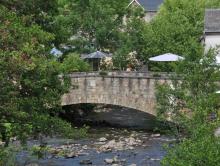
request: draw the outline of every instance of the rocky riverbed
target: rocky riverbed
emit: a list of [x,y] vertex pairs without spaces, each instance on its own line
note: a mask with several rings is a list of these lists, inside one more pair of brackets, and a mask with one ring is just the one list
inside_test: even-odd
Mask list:
[[[44,142],[47,144],[45,153],[40,157],[44,157],[40,159],[30,156],[30,152],[23,151],[17,155],[17,161],[19,166],[81,166],[85,165],[98,166],[160,166],[160,161],[166,153],[163,148],[163,144],[170,143],[175,140],[167,136],[161,135],[158,133],[148,133],[144,131],[137,131],[124,129],[104,128],[100,129],[94,129],[90,130],[89,138],[81,140],[76,140],[52,138],[45,139]],[[38,141],[31,140],[33,141],[29,141],[29,146],[33,146],[37,147],[39,145]]]

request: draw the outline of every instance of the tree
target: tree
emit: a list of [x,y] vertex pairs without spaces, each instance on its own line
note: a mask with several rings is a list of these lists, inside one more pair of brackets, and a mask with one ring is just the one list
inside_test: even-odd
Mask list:
[[24,17],[22,18],[26,20],[26,25],[27,23],[30,25],[34,24],[38,24],[43,29],[46,31],[51,32],[53,28],[54,17],[58,15],[59,14],[58,10],[60,2],[59,4],[58,0],[46,0],[48,1],[40,0],[21,0],[23,1],[17,0],[9,0],[11,1],[5,0],[1,0],[0,4],[4,6],[10,10],[14,12],[20,17]]
[[59,65],[49,53],[50,44],[53,39],[53,35],[44,31],[37,25],[27,26],[26,21],[18,17],[15,13],[10,11],[0,4],[0,33],[1,31],[0,40],[0,92],[1,90],[0,99],[0,137],[5,141],[7,146],[11,137],[16,137],[20,140],[24,140],[30,135],[37,134],[41,132],[45,134],[59,133],[62,134],[62,130],[65,129],[71,131],[71,126],[67,123],[59,120],[56,116],[60,109],[60,103],[61,95],[65,93],[69,86],[68,80],[63,77],[62,79],[58,77],[61,73]]
[[191,58],[197,58],[193,55],[200,55],[202,49],[202,45],[200,43],[200,39],[203,34],[204,16],[205,0],[200,1],[196,0],[189,1],[181,0],[168,0],[164,2],[164,3],[155,19],[152,23],[152,28],[154,32],[154,36],[156,39],[154,45],[154,55],[160,54],[166,52],[170,52],[178,54],[184,56],[191,56]]
[[90,67],[88,63],[82,60],[79,56],[80,55],[74,54],[68,54],[66,58],[64,60],[61,66],[61,70],[65,73],[81,72],[89,71]]
[[69,4],[69,8],[67,17],[72,21],[70,26],[72,39],[69,42],[69,44],[73,45],[78,52],[88,52],[93,51],[99,49],[107,49],[112,51],[117,43],[114,43],[118,36],[118,33],[122,25],[124,13],[129,0],[118,1],[96,0],[89,0],[91,1],[86,0],[78,1],[80,0],[75,0]]
[[166,52],[171,52],[185,56],[185,60],[177,64],[173,69],[176,73],[172,79],[171,84],[158,85],[157,98],[158,103],[157,107],[159,117],[165,120],[170,119],[173,123],[168,123],[173,130],[175,135],[179,138],[179,142],[172,147],[168,148],[168,153],[162,161],[161,164],[165,166],[171,165],[180,166],[190,165],[193,166],[199,165],[203,166],[208,165],[218,165],[219,161],[219,153],[216,149],[219,145],[219,139],[214,137],[214,131],[220,124],[218,115],[219,107],[219,97],[215,92],[219,89],[219,85],[216,83],[220,81],[219,66],[214,65],[215,63],[216,50],[210,50],[204,54],[204,49],[199,40],[202,36],[204,24],[204,12],[206,6],[211,7],[217,7],[220,2],[207,0],[201,1],[194,0],[190,1],[167,0],[161,8],[158,15],[152,23],[153,34],[156,39],[154,45],[154,54],[158,54]]
[[[220,67],[214,63],[216,54],[214,50],[210,50],[206,55],[199,55],[200,59],[193,61],[187,59],[179,64],[176,69],[177,75],[173,79],[172,84],[159,85],[157,96],[158,106],[158,115],[164,120],[168,119],[172,121],[171,127],[174,129],[174,133],[180,138],[179,143],[172,148],[168,149],[168,154],[162,162],[164,166],[172,165],[176,165],[180,166],[185,165],[214,165],[219,162],[219,159],[214,157],[219,155],[219,152],[215,150],[219,143],[219,140],[214,137],[214,131],[220,124],[218,112],[219,110],[219,101],[220,97],[215,92],[220,88],[218,83],[220,80]],[[213,154],[204,158],[202,154],[205,150],[207,154]],[[184,138],[180,137],[184,134]]]

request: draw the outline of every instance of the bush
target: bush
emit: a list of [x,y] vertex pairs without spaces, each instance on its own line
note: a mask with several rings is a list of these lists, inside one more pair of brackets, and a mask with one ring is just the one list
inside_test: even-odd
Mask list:
[[169,150],[167,156],[162,160],[161,164],[164,166],[219,166],[220,164],[220,150],[219,152],[220,146],[220,139],[214,138],[214,136],[205,134],[195,139],[187,139],[182,142]]
[[17,147],[9,147],[5,148],[4,146],[4,148],[0,146],[0,166],[15,166],[16,164],[15,165],[16,161],[16,153],[18,149]]
[[101,76],[107,76],[108,74],[108,72],[104,71],[100,71],[99,74]]
[[85,72],[90,70],[90,67],[88,63],[82,60],[79,56],[80,55],[74,54],[69,54],[64,60],[61,66],[63,72],[65,73],[80,72]]

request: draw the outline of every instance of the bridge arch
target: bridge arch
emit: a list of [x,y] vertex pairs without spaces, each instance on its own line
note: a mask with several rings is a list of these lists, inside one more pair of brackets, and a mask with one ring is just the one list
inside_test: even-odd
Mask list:
[[83,103],[106,104],[120,106],[134,109],[145,112],[152,115],[156,116],[155,105],[156,107],[155,88],[156,82],[162,83],[167,81],[167,77],[164,74],[156,75],[153,73],[129,72],[110,72],[106,73],[93,72],[89,73],[75,73],[70,75],[71,83],[75,88],[73,88],[66,94],[62,98],[62,105],[64,106]]

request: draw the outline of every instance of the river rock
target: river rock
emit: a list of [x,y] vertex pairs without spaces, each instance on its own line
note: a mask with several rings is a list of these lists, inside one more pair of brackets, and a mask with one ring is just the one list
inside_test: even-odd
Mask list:
[[82,160],[80,161],[80,165],[91,165],[92,163],[92,161],[88,159],[84,160]]
[[124,150],[132,150],[135,148],[132,146],[137,146],[142,144],[144,142],[139,139],[136,139],[132,137],[124,138],[120,137],[122,138],[119,138],[119,141],[117,141],[114,139],[99,147],[98,152],[109,152],[113,150],[119,151]]
[[75,152],[72,152],[68,154],[64,157],[69,158],[74,158],[78,156]]
[[220,128],[219,128],[215,130],[215,134],[214,132],[215,137],[220,137]]
[[132,146],[133,145],[137,145],[137,143],[135,139],[136,138],[130,137],[128,138],[126,138],[125,141],[127,144],[127,145]]
[[67,148],[66,145],[63,145],[58,148],[60,149],[66,149]]
[[99,151],[104,152],[108,152],[112,151],[112,149],[116,147],[116,143],[117,144],[115,140],[112,140],[110,141],[106,144],[101,146],[99,149]]
[[51,154],[55,155],[59,154],[62,150],[62,149],[55,148],[51,148],[50,151]]
[[150,158],[151,161],[160,161],[160,159],[156,158]]
[[83,150],[87,150],[88,148],[87,144],[86,146],[85,144],[82,148]]
[[127,161],[125,160],[127,159],[118,159],[118,156],[116,156],[112,159],[107,159],[103,160],[106,162],[104,163],[111,164],[113,165],[111,166],[122,166],[120,164]]
[[152,134],[151,137],[158,137],[162,136],[158,133],[159,134]]
[[131,146],[127,148],[130,150],[134,150],[135,148]]
[[114,160],[112,159],[105,159],[104,162],[108,164],[113,164]]
[[103,137],[99,139],[100,142],[104,142],[108,140],[104,137]]

